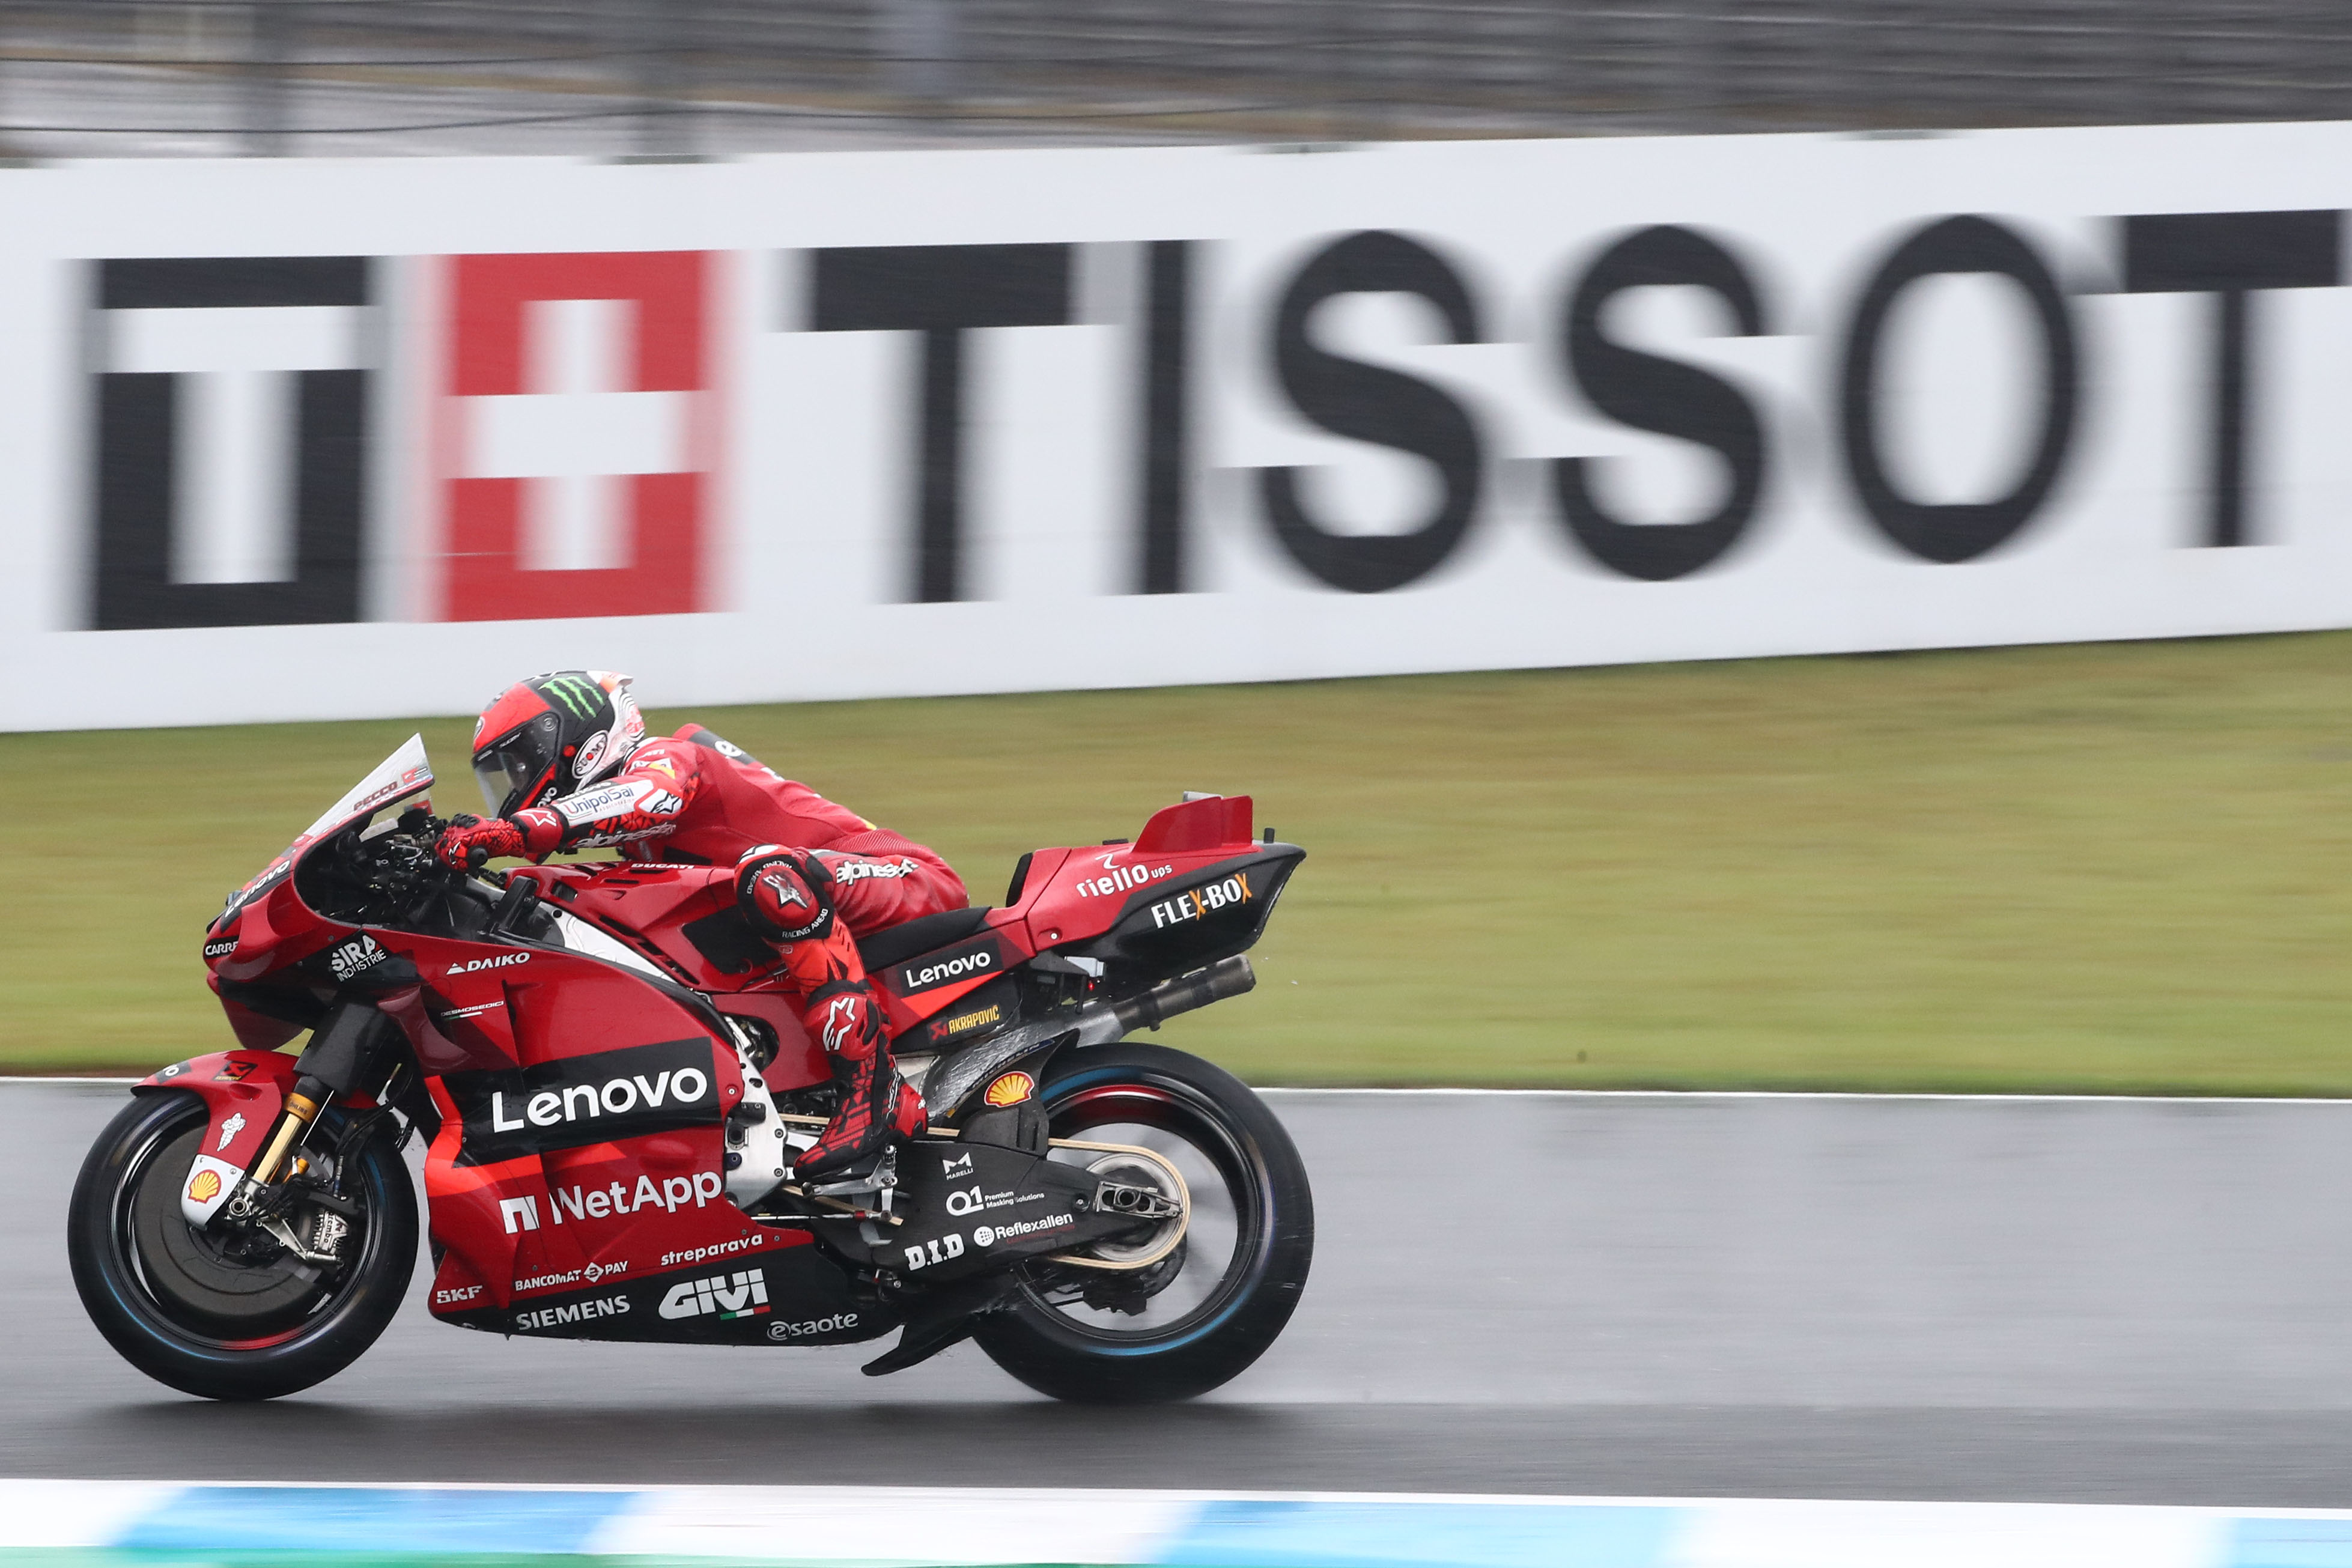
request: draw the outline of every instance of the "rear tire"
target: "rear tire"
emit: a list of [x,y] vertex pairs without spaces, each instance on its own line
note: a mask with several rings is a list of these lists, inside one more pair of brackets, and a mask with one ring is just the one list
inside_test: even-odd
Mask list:
[[380,1131],[347,1157],[341,1185],[364,1211],[344,1242],[348,1261],[333,1273],[306,1279],[288,1258],[253,1268],[228,1260],[178,1213],[179,1193],[208,1120],[203,1100],[184,1091],[139,1096],[110,1122],[85,1160],[70,1202],[67,1247],[75,1283],[91,1321],[119,1353],[150,1377],[184,1392],[222,1401],[270,1399],[311,1386],[345,1368],[381,1336],[405,1296],[417,1248],[417,1215],[411,1178],[387,1131]]
[[980,1319],[973,1337],[995,1363],[1034,1390],[1074,1404],[1126,1405],[1178,1401],[1215,1389],[1248,1368],[1278,1337],[1300,1299],[1312,1257],[1314,1225],[1310,1184],[1297,1150],[1276,1117],[1244,1084],[1207,1062],[1163,1047],[1125,1042],[1066,1052],[1054,1062],[1039,1092],[1055,1137],[1134,1143],[1139,1139],[1110,1129],[1141,1127],[1165,1152],[1188,1146],[1196,1171],[1212,1171],[1223,1190],[1222,1197],[1192,1176],[1197,1234],[1207,1213],[1230,1212],[1231,1246],[1194,1249],[1190,1236],[1154,1288],[1164,1294],[1196,1274],[1176,1299],[1186,1303],[1166,1321],[1087,1310],[1070,1297],[1076,1273],[1028,1277],[1007,1307]]

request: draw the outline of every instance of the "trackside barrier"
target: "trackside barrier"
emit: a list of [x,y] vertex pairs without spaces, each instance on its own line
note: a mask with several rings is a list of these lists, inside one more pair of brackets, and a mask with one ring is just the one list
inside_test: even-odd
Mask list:
[[10,438],[0,506],[0,731],[470,712],[499,680],[563,665],[631,670],[650,705],[1107,688],[2352,626],[2351,122],[2005,131],[1908,139],[1788,135],[1398,143],[1295,152],[1192,147],[806,154],[688,163],[545,159],[100,160],[0,172],[0,424]]
[[814,1565],[1151,1564],[1188,1568],[2352,1568],[2352,1512],[2284,1512],[2156,1507],[1844,1501],[1622,1500],[1340,1494],[1234,1495],[1130,1491],[729,1487],[650,1489],[294,1486],[0,1480],[0,1563],[188,1565],[259,1559],[341,1564],[494,1556],[502,1562],[576,1559]]

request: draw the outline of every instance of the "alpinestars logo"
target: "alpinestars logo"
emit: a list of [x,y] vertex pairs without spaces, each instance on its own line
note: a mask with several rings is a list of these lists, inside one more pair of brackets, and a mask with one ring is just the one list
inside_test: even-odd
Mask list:
[[835,884],[846,884],[865,879],[900,879],[913,875],[917,865],[910,859],[902,858],[895,861],[869,860],[847,860],[832,862],[826,867]]
[[771,868],[761,873],[759,881],[780,908],[808,905],[809,900],[804,896],[798,878],[779,868]]
[[830,1001],[821,1032],[824,1047],[828,1053],[838,1055],[856,1036],[862,1016],[862,996],[845,994],[835,996]]
[[493,970],[528,963],[531,955],[528,953],[509,953],[467,962],[451,966],[446,973],[449,977]]
[[330,955],[330,966],[337,982],[347,982],[380,963],[388,955],[372,936],[362,934],[355,941],[347,942],[334,949]]
[[665,1320],[677,1320],[712,1314],[723,1321],[766,1315],[770,1310],[763,1270],[753,1268],[724,1276],[715,1276],[680,1283],[668,1290],[657,1310]]

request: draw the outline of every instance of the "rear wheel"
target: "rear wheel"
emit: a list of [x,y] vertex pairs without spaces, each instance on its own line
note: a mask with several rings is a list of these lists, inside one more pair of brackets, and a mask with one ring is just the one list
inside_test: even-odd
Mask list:
[[178,1202],[209,1121],[202,1100],[183,1091],[140,1096],[110,1123],[86,1158],[72,1197],[68,1218],[68,1255],[77,1289],[93,1322],[120,1353],[149,1376],[184,1392],[216,1399],[263,1399],[299,1391],[341,1372],[373,1342],[396,1312],[410,1280],[417,1243],[417,1214],[409,1174],[386,1131],[379,1131],[343,1156],[341,1189],[362,1211],[340,1244],[341,1265],[310,1266],[275,1243],[239,1247],[186,1223]]
[[[1175,1249],[1142,1269],[1115,1271],[1041,1261],[1026,1266],[1012,1305],[980,1320],[974,1338],[997,1364],[1034,1389],[1067,1402],[1132,1405],[1188,1398],[1218,1387],[1250,1366],[1279,1335],[1303,1292],[1313,1248],[1312,1197],[1306,1172],[1288,1134],[1263,1102],[1232,1075],[1184,1053],[1137,1042],[1067,1052],[1055,1063],[1040,1092],[1054,1138],[1147,1147],[1176,1166],[1190,1191],[1192,1220]],[[1140,1186],[1156,1184],[1150,1164],[1131,1157],[1060,1149],[1055,1159],[1094,1168],[1107,1179]],[[1156,1251],[1151,1235],[1098,1247],[1101,1261],[1124,1261]]]

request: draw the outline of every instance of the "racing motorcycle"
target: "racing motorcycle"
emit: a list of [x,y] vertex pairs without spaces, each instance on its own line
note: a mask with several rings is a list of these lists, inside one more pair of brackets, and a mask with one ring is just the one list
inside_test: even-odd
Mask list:
[[1253,986],[1246,957],[1305,851],[1255,834],[1250,798],[1192,795],[1152,816],[1135,840],[1033,851],[1018,862],[1003,905],[919,917],[858,944],[885,1004],[902,1075],[924,1092],[931,1123],[868,1173],[824,1184],[794,1181],[793,1164],[835,1109],[828,1060],[802,1028],[773,949],[757,938],[736,905],[730,868],[626,861],[569,862],[468,876],[437,863],[425,747],[414,736],[234,895],[205,931],[202,958],[240,1047],[173,1063],[142,1080],[87,1156],[70,1203],[68,1247],[75,1283],[95,1325],[129,1362],[171,1387],[215,1399],[266,1399],[306,1388],[350,1365],[387,1327],[412,1280],[419,1217],[404,1144],[419,1136],[434,1266],[428,1308],[443,1322],[506,1334],[709,1344],[829,1345],[901,1336],[866,1373],[903,1370],[969,1337],[1022,1383],[1064,1400],[1117,1404],[1185,1398],[1249,1367],[1285,1327],[1307,1276],[1314,1231],[1308,1177],[1280,1122],[1242,1083],[1202,1060],[1127,1036]]

